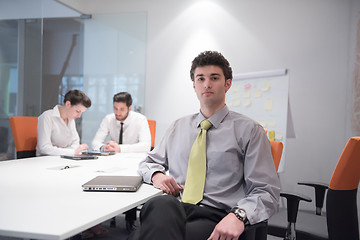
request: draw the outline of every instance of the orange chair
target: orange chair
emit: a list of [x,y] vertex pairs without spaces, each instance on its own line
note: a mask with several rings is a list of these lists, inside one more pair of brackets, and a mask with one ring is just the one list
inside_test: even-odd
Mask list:
[[327,223],[329,239],[348,239],[359,240],[359,231],[357,211],[357,194],[360,178],[360,137],[351,137],[348,141],[342,153],[330,180],[329,187],[327,194],[326,205],[327,219]]
[[273,159],[276,169],[277,172],[280,162],[283,150],[283,143],[279,141],[270,141],[271,146],[271,150]]
[[[359,240],[359,233],[357,209],[357,202],[356,198],[360,179],[360,137],[351,137],[348,141],[339,159],[330,181],[326,196],[326,216],[321,215],[321,209],[316,211],[316,214],[305,211],[298,211],[298,203],[301,199],[298,195],[289,193],[280,195],[287,198],[287,209],[288,223],[286,223],[286,218],[282,211],[276,214],[269,220],[268,227],[268,234],[279,237],[285,237],[285,239],[295,239],[320,240],[339,240],[346,239]],[[320,202],[322,207],[325,192],[327,188],[324,184],[314,183],[298,183],[300,184],[314,187],[317,192],[321,190],[321,200],[317,199],[319,194],[315,194],[316,202]],[[294,226],[296,222],[296,229],[289,229],[290,224]]]
[[9,117],[9,120],[14,140],[16,150],[17,154],[17,159],[23,158],[32,157],[36,156],[37,134],[37,129],[38,117],[15,116],[13,117]]
[[155,145],[155,141],[156,125],[156,121],[154,120],[148,120],[148,122],[151,134],[151,149],[152,151]]

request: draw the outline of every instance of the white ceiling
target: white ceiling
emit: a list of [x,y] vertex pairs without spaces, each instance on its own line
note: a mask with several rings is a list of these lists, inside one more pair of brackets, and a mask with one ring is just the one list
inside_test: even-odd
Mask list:
[[62,4],[54,0],[0,0],[0,20],[19,19],[45,18],[73,17],[80,17],[81,13],[69,8]]

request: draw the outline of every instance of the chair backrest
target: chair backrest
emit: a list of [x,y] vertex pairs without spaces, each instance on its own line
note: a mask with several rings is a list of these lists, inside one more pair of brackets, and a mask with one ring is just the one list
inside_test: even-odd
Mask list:
[[327,221],[329,240],[346,239],[359,240],[359,233],[357,209],[357,193],[360,177],[360,137],[351,137],[347,143],[339,159],[331,178],[327,195],[326,203]]
[[149,128],[150,128],[151,138],[151,151],[154,147],[155,145],[155,141],[156,125],[156,121],[154,120],[148,120]]
[[16,150],[17,154],[17,158],[21,158],[30,157],[36,156],[37,133],[38,117],[13,116],[9,118],[9,120],[14,140]]
[[276,169],[277,172],[280,162],[283,150],[283,143],[279,141],[270,141],[271,146],[271,150],[273,159]]
[[351,137],[348,141],[340,157],[335,169],[333,173],[329,184],[329,188],[335,190],[348,190],[357,189],[358,187],[360,176],[360,137]]

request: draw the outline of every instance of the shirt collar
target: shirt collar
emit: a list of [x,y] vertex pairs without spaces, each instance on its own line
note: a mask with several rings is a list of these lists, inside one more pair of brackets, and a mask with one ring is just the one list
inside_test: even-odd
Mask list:
[[52,114],[53,116],[61,118],[59,110],[60,105],[56,105],[53,109],[53,113]]
[[[218,128],[218,127],[222,121],[226,116],[229,112],[227,105],[225,105],[225,106],[209,118],[207,119],[212,123],[213,127]],[[196,126],[199,127],[201,122],[206,119],[202,114],[203,113],[199,112],[196,122]]]

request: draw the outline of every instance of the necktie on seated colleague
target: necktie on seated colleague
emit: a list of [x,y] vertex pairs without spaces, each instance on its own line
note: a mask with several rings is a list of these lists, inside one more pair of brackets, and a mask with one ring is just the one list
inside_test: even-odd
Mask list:
[[204,187],[205,183],[206,173],[206,138],[207,130],[212,126],[211,122],[207,120],[203,120],[200,124],[201,125],[201,129],[191,149],[188,164],[187,174],[185,182],[184,193],[183,191],[182,201],[186,203],[190,203],[195,204],[199,203],[203,198]]
[[122,144],[123,142],[123,124],[125,123],[121,122],[121,125],[119,137],[119,144]]

